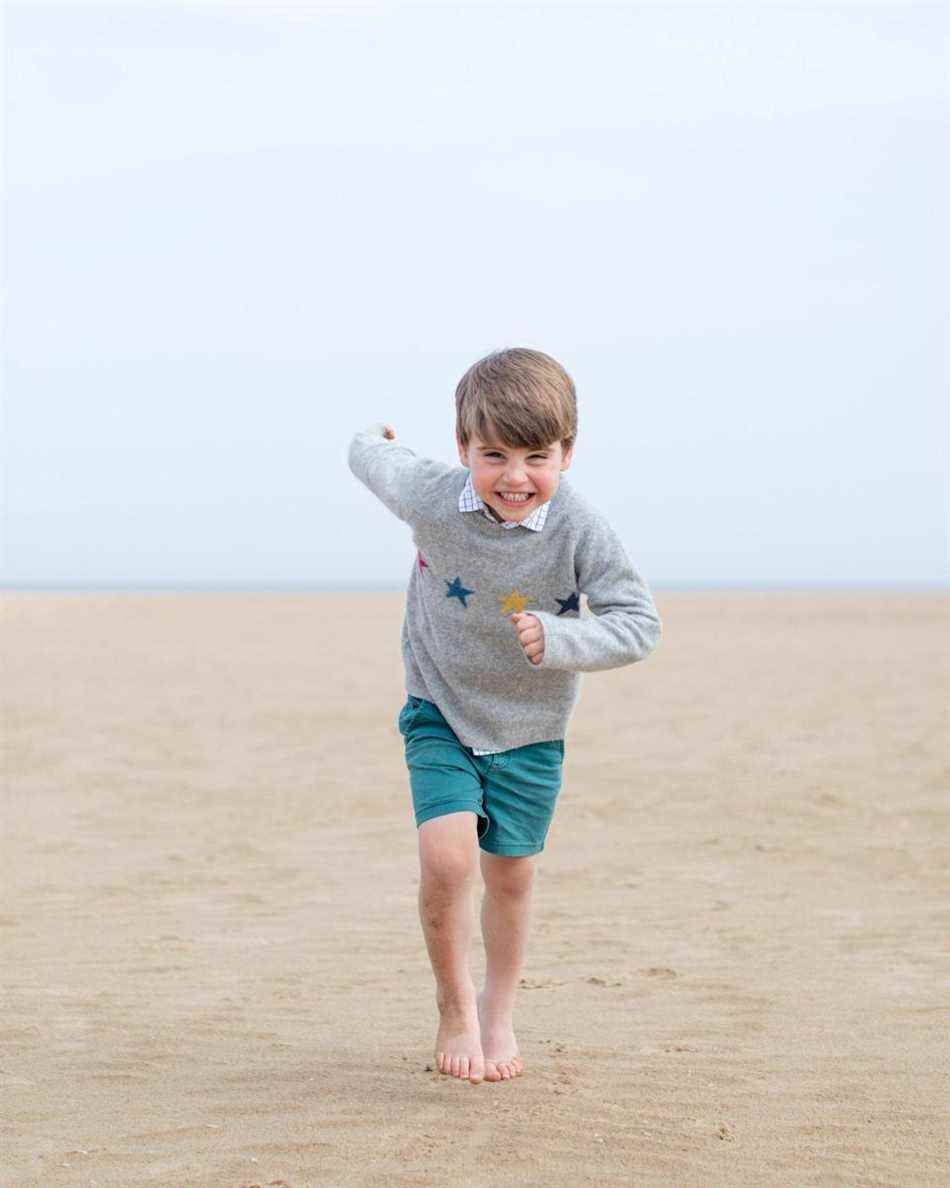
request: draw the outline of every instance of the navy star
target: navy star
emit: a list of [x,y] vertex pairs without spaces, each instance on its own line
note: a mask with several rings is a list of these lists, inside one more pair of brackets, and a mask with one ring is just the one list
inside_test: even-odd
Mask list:
[[574,611],[579,613],[579,592],[574,592],[568,598],[563,600],[559,598],[554,599],[560,604],[561,608],[557,613],[559,615]]
[[462,585],[460,577],[456,577],[452,582],[447,579],[443,579],[448,587],[446,596],[450,598],[455,597],[459,599],[463,606],[467,608],[467,597],[475,592],[466,588]]

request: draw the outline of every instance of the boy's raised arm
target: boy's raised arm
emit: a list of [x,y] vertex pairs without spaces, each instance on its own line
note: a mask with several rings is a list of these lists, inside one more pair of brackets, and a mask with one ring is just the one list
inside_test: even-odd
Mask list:
[[355,434],[350,443],[348,454],[349,466],[354,475],[399,518],[407,522],[411,520],[416,500],[414,495],[420,476],[420,469],[426,465],[410,448],[395,444],[395,433],[389,425],[379,422]]
[[529,610],[541,622],[544,634],[544,654],[539,668],[567,670],[580,672],[606,670],[646,659],[661,637],[661,621],[648,587],[631,562],[618,535],[604,522],[586,534],[577,554],[578,590],[586,595],[591,616],[576,618]]

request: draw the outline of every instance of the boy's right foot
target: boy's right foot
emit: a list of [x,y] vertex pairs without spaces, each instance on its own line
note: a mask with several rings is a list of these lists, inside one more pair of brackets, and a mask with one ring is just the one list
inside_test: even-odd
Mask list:
[[481,1043],[477,1005],[474,996],[469,1006],[464,1007],[446,1004],[439,1007],[440,1021],[436,1042],[435,1058],[439,1072],[476,1083],[484,1080],[485,1066]]

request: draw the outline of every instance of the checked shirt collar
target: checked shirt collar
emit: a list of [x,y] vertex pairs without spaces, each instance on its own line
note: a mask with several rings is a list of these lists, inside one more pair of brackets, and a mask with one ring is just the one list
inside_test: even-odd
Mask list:
[[460,512],[481,511],[491,522],[504,529],[511,529],[522,527],[538,532],[542,531],[547,517],[550,501],[543,504],[537,508],[527,517],[519,522],[499,522],[490,513],[485,504],[475,492],[470,473],[459,498],[458,507]]

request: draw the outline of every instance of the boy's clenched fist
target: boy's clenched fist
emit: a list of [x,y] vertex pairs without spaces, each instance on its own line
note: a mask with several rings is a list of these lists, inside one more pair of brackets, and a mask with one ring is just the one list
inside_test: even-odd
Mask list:
[[543,628],[541,622],[533,615],[526,613],[521,613],[510,616],[518,636],[518,640],[531,664],[540,665],[542,661],[545,649]]

